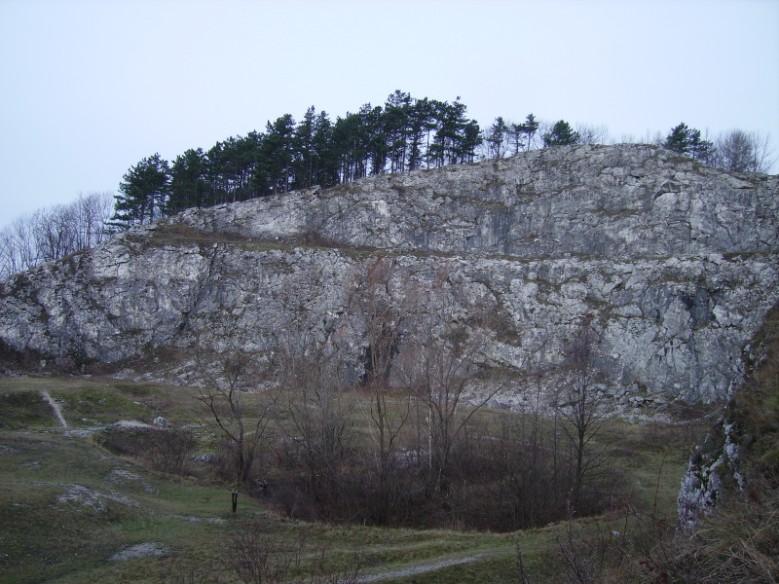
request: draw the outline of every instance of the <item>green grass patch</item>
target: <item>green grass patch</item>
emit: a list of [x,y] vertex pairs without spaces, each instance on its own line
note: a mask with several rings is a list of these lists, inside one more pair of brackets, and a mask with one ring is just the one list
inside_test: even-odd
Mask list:
[[504,553],[496,557],[490,557],[471,562],[447,567],[437,570],[393,580],[392,582],[414,584],[514,584],[518,583],[515,558],[509,553]]
[[13,430],[31,427],[45,427],[54,425],[53,413],[51,407],[38,393],[25,391],[0,392],[0,430]]
[[141,384],[122,382],[114,383],[114,388],[124,395],[134,398],[141,398],[139,397],[147,398],[159,393],[152,386],[145,384]]
[[85,387],[66,390],[55,390],[50,394],[63,403],[62,410],[70,425],[93,425],[111,423],[121,419],[146,419],[149,415],[149,410],[141,404],[131,400],[112,388],[94,387]]
[[[209,421],[206,411],[196,399],[197,389],[185,387],[175,387],[157,384],[121,381],[106,377],[19,377],[0,379],[0,400],[12,394],[30,394],[30,397],[17,397],[18,408],[0,411],[0,420],[28,416],[31,422],[22,421],[12,426],[4,426],[9,429],[17,429],[39,425],[54,425],[55,421],[50,407],[43,401],[37,410],[31,407],[40,400],[40,392],[46,390],[61,403],[63,415],[71,426],[89,426],[106,424],[125,419],[136,419],[150,423],[156,416],[163,416],[175,424],[199,424]],[[49,422],[44,422],[44,418],[49,418]]]
[[[212,575],[230,583],[221,560],[233,534],[257,522],[274,541],[293,543],[304,533],[308,550],[326,549],[328,566],[344,570],[360,556],[364,573],[392,570],[411,564],[457,557],[478,556],[476,561],[396,580],[400,582],[512,582],[515,575],[514,541],[519,541],[527,570],[537,574],[553,549],[564,524],[510,534],[468,531],[398,529],[292,521],[284,519],[260,502],[242,493],[237,516],[230,512],[230,485],[207,483],[205,479],[157,472],[127,456],[101,447],[98,434],[89,437],[69,436],[53,426],[53,415],[38,393],[44,389],[63,402],[63,412],[70,425],[93,426],[134,418],[149,422],[156,414],[165,416],[177,426],[195,422],[205,425],[197,430],[201,448],[212,446],[219,432],[195,398],[197,390],[98,378],[18,378],[0,380],[0,401],[13,396],[15,407],[1,410],[0,420],[13,420],[14,426],[0,426],[0,555],[0,584],[21,582],[95,583],[109,581],[160,582],[195,581]],[[597,439],[597,446],[624,474],[644,506],[654,505],[671,515],[690,437],[686,426],[642,425],[609,419]],[[158,542],[170,550],[170,557],[111,562],[107,559],[122,548],[144,542]],[[366,396],[355,391],[343,397],[356,434],[368,436]],[[62,503],[57,500],[74,484],[104,496],[104,510],[97,511],[77,502]],[[510,412],[483,410],[474,420],[494,434],[506,423],[521,419]],[[253,406],[268,397],[262,394],[245,394],[246,406]],[[289,424],[281,407],[278,425]]]

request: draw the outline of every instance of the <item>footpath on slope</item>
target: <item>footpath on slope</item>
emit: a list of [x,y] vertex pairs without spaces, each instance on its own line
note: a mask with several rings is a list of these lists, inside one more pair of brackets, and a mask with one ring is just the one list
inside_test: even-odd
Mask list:
[[68,424],[63,415],[59,404],[52,398],[48,391],[44,390],[40,392],[44,400],[49,404],[53,411],[61,427],[68,428]]
[[381,582],[414,576],[437,571],[450,567],[474,563],[499,555],[503,550],[496,549],[489,551],[483,551],[476,554],[439,559],[425,560],[402,567],[358,577],[356,581],[359,584],[368,584],[376,582]]

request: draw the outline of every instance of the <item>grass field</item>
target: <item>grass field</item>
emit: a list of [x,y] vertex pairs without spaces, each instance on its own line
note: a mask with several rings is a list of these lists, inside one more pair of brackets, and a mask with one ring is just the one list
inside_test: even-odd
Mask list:
[[[238,514],[230,513],[230,488],[201,479],[158,473],[100,447],[93,430],[120,420],[136,420],[147,423],[162,415],[178,426],[188,425],[207,437],[210,421],[190,389],[95,378],[0,378],[0,583],[196,582],[208,577],[220,582],[236,582],[222,564],[232,535],[255,524],[275,542],[294,542],[304,533],[309,552],[325,548],[327,560],[335,570],[359,561],[365,573],[381,572],[425,562],[476,556],[476,561],[387,581],[428,583],[515,582],[515,544],[519,543],[528,570],[541,569],[545,553],[556,546],[563,524],[509,534],[436,530],[411,530],[289,521],[249,496],[241,496]],[[660,424],[639,426],[622,421],[609,421],[599,438],[611,461],[623,470],[636,499],[672,515],[679,481],[687,457],[686,434]],[[164,556],[111,561],[116,552],[144,543],[158,545]],[[46,390],[59,402],[70,429],[60,428],[39,393]],[[306,557],[300,570],[306,571]]]

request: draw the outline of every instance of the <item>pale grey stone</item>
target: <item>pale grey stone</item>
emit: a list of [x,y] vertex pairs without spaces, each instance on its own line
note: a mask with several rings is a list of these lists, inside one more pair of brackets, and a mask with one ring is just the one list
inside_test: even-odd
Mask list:
[[[52,364],[87,359],[116,364],[126,378],[198,382],[193,352],[240,350],[269,356],[275,336],[299,318],[306,333],[340,351],[354,381],[360,378],[366,345],[363,322],[349,304],[364,288],[367,269],[379,257],[387,257],[395,267],[385,293],[404,311],[411,297],[418,301],[404,324],[407,339],[426,329],[443,303],[459,323],[473,330],[476,313],[491,314],[490,324],[478,332],[485,340],[481,358],[486,366],[532,369],[548,389],[559,385],[564,348],[588,314],[599,332],[598,362],[605,374],[603,386],[615,395],[627,395],[639,386],[652,395],[707,401],[725,398],[743,376],[742,351],[779,297],[779,176],[731,175],[650,145],[556,147],[504,160],[374,178],[325,190],[320,188],[205,209],[193,209],[149,227],[128,231],[93,251],[42,266],[0,285],[0,339],[15,350],[35,350]],[[525,388],[518,384],[497,398],[496,404],[519,405]],[[129,360],[145,356],[150,370],[133,370]],[[198,236],[170,238],[170,230],[190,229]],[[154,363],[163,355],[173,355],[166,363]]]

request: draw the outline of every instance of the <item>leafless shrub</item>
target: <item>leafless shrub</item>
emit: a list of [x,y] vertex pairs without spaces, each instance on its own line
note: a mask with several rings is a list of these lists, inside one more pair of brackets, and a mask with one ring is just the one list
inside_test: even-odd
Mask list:
[[117,454],[135,457],[145,462],[154,469],[164,472],[176,474],[185,474],[187,470],[187,464],[195,444],[195,440],[190,430],[173,428],[165,429],[129,428],[108,427],[98,435],[97,440],[106,448]]
[[229,566],[241,582],[253,584],[270,584],[286,581],[293,569],[299,569],[301,560],[302,544],[296,547],[275,542],[272,538],[265,534],[255,524],[251,527],[239,531],[232,536],[228,549]]
[[304,533],[299,531],[295,540],[291,542],[281,542],[275,537],[265,531],[263,525],[257,521],[247,527],[236,530],[227,543],[226,554],[226,567],[242,582],[248,584],[276,584],[293,581],[303,584],[355,584],[359,581],[360,559],[355,557],[350,569],[342,570],[330,565],[328,547],[321,546],[317,547],[307,543]]
[[607,127],[603,125],[576,124],[576,131],[579,136],[579,144],[607,144],[610,140]]
[[182,474],[187,473],[187,465],[195,445],[195,438],[190,430],[183,429],[181,430],[162,430],[156,431],[158,439],[154,441],[148,455],[153,466],[157,469],[167,473]]
[[753,132],[747,132],[738,129],[734,129],[719,135],[715,143],[716,147],[714,161],[714,165],[729,171],[749,173],[768,172],[773,162],[771,158],[768,136]]
[[765,494],[756,498],[739,497],[730,501],[706,519],[692,535],[677,532],[674,527],[651,516],[642,517],[642,529],[636,529],[631,541],[631,559],[644,582],[695,582],[705,584],[735,582],[751,584],[779,582],[779,493],[765,484],[754,490]]
[[569,521],[566,528],[565,534],[557,539],[560,558],[565,571],[564,576],[565,582],[572,584],[598,584],[607,581],[607,573],[612,566],[621,564],[622,558],[622,550],[619,542],[622,532],[608,530],[600,523],[593,526],[574,527],[573,522]]

